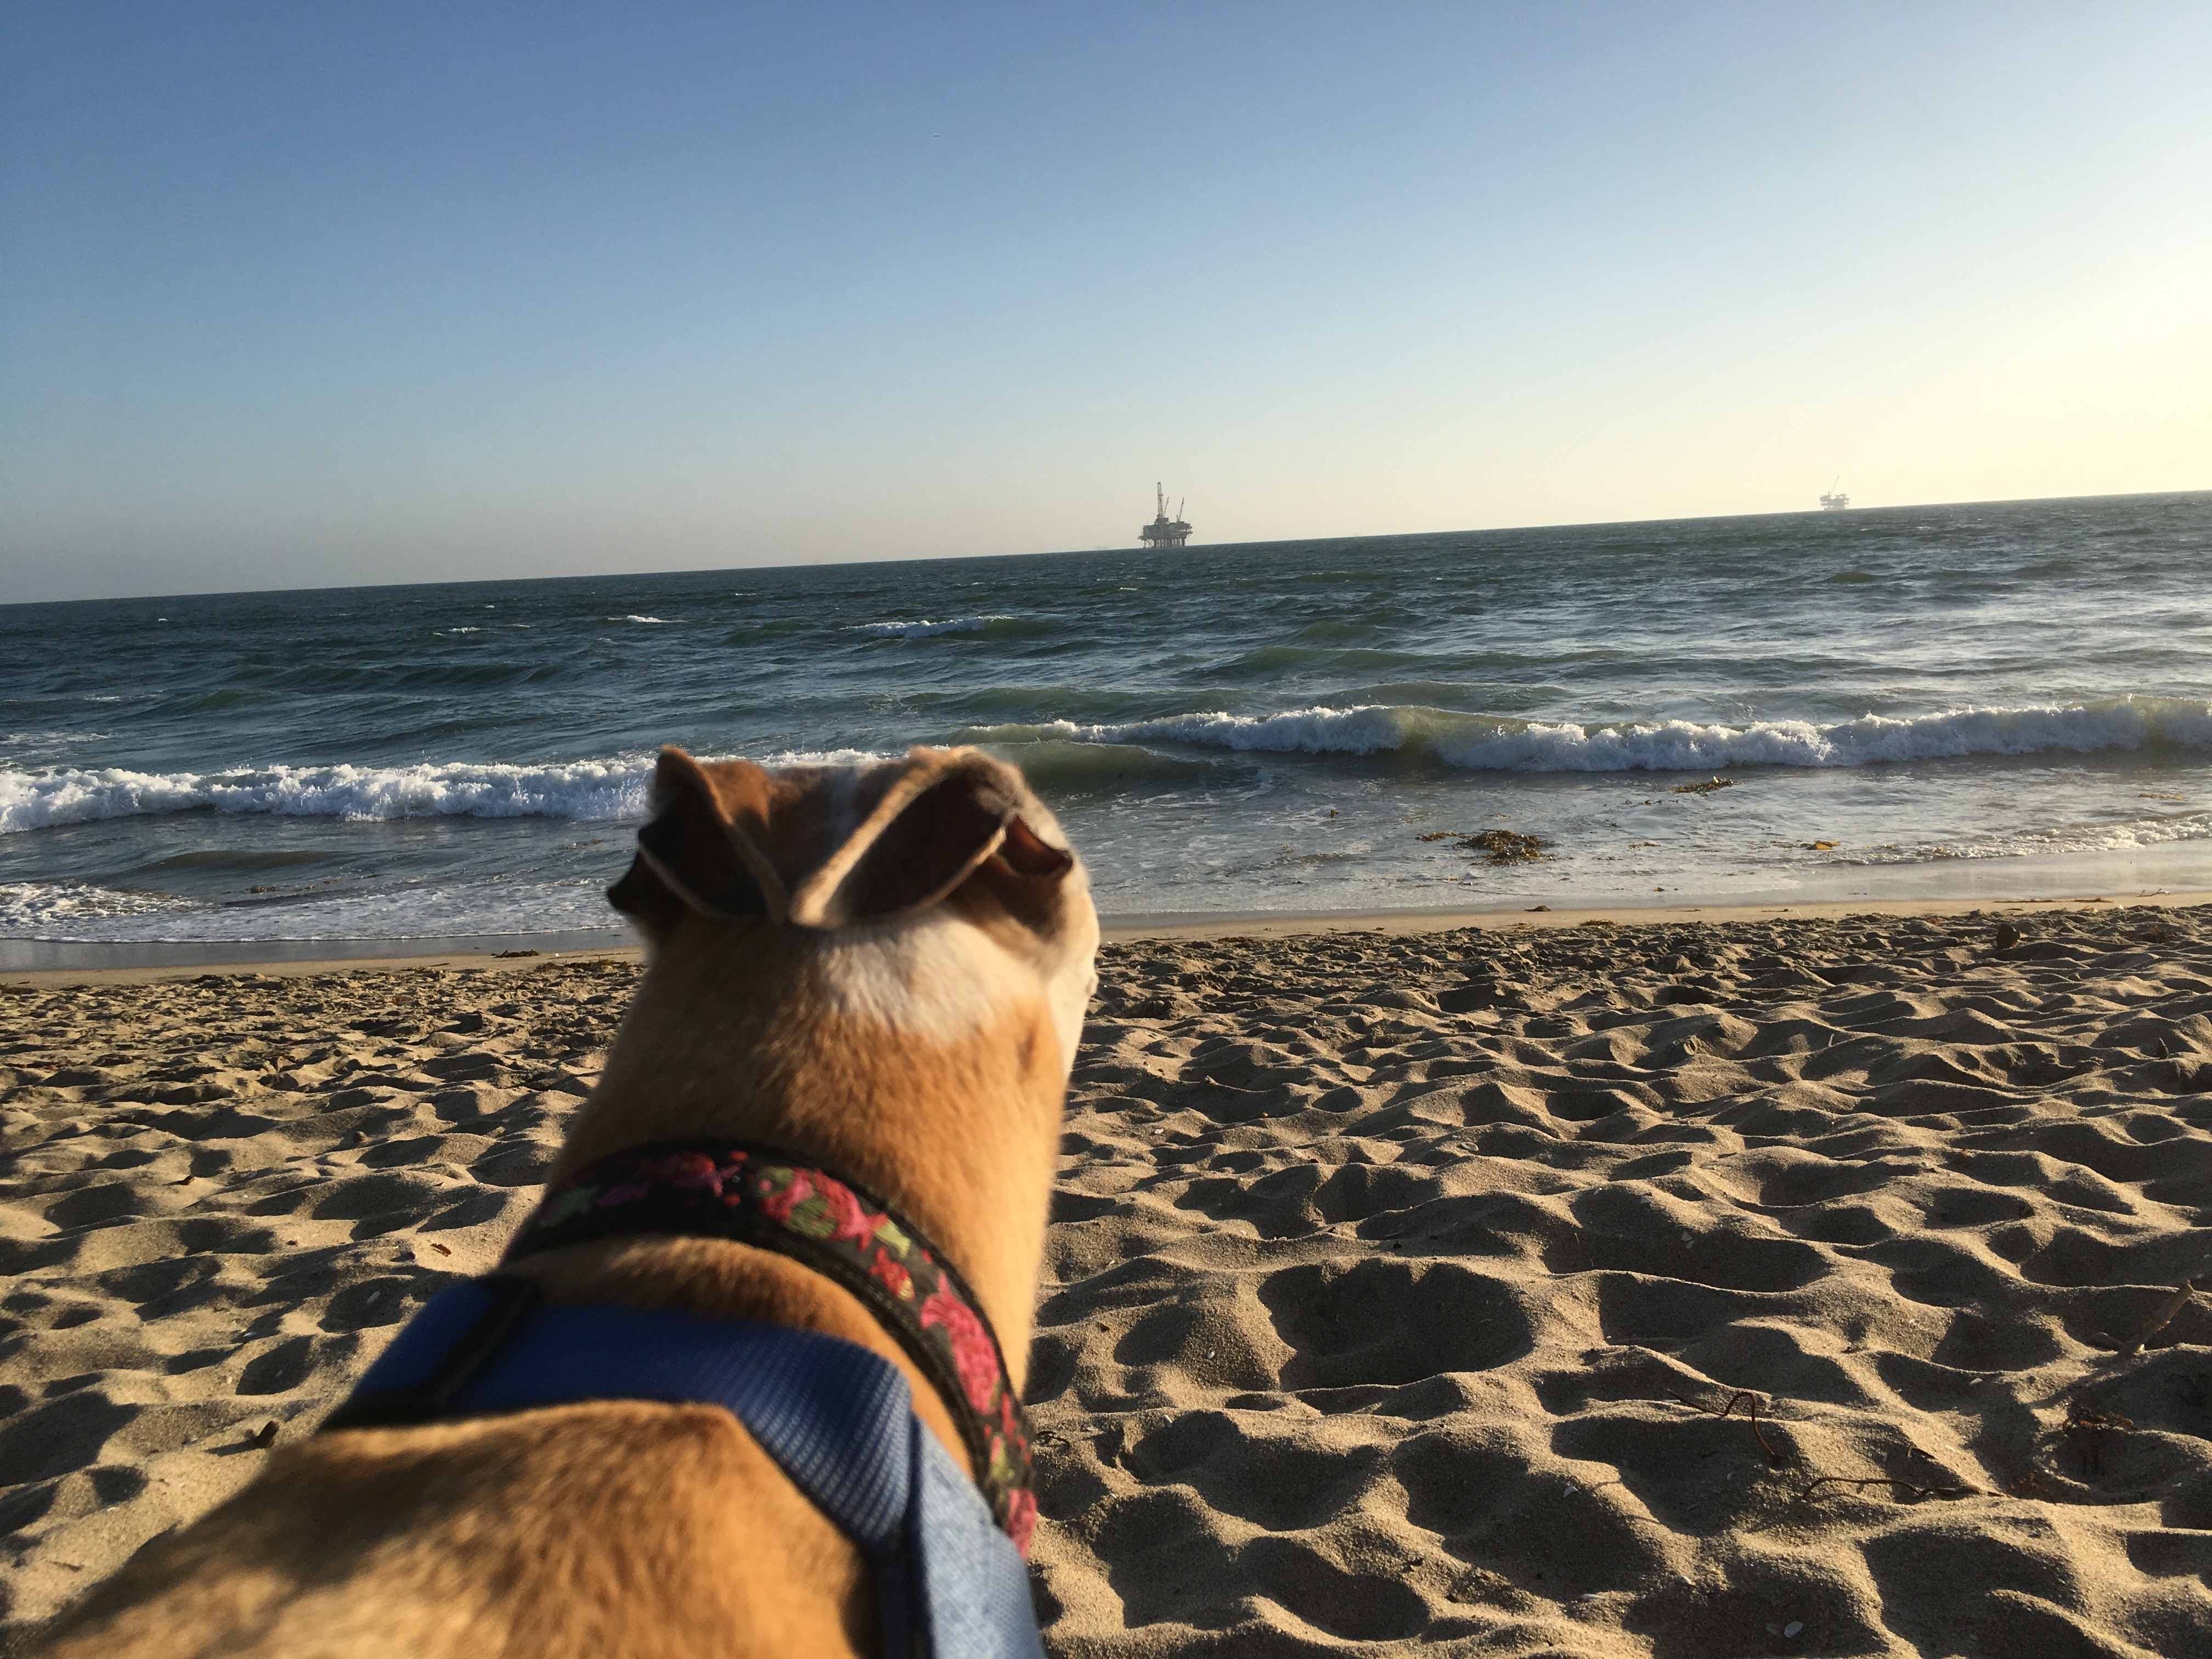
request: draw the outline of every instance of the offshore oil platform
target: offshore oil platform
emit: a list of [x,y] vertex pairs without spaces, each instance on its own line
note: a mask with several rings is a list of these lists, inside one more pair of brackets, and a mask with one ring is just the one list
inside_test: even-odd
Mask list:
[[1840,511],[1849,509],[1850,503],[1850,496],[1837,489],[1839,477],[1831,485],[1831,492],[1821,495],[1819,500],[1823,511]]
[[1171,521],[1165,512],[1164,489],[1156,483],[1156,519],[1152,524],[1140,529],[1139,539],[1149,548],[1182,547],[1187,543],[1194,527],[1182,518],[1184,501],[1179,501],[1177,514]]

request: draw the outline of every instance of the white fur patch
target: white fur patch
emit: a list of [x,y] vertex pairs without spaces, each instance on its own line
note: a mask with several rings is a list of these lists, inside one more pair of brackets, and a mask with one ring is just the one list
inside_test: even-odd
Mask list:
[[1001,1020],[1009,1009],[1039,1000],[1045,1003],[1060,1043],[1063,1072],[1071,1069],[1096,977],[1092,960],[1096,945],[1095,923],[1089,940],[1074,939],[1046,972],[1010,954],[976,928],[941,908],[919,917],[891,923],[842,929],[826,937],[817,961],[822,993],[840,1015],[949,1047]]

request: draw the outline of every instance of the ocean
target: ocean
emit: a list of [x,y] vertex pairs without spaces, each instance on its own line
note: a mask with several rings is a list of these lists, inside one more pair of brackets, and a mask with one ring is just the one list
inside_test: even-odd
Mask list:
[[1085,553],[0,606],[0,942],[401,940],[607,927],[603,889],[623,870],[657,745],[774,763],[890,755],[915,742],[980,744],[1023,765],[1091,865],[1102,913],[1120,919],[1938,896],[2045,896],[2212,886],[2212,492]]

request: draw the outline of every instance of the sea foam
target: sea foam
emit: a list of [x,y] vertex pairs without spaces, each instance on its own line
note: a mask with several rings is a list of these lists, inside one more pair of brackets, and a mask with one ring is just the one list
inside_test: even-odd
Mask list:
[[0,937],[17,937],[45,927],[71,926],[93,918],[167,916],[192,913],[204,907],[175,896],[119,890],[84,882],[60,881],[42,883],[0,883]]
[[409,939],[581,929],[612,931],[620,925],[606,907],[602,876],[563,881],[471,881],[406,886],[341,895],[306,895],[283,904],[215,904],[75,883],[0,883],[0,939],[106,941]]
[[994,614],[960,617],[942,621],[884,622],[861,625],[857,630],[879,638],[919,639],[951,634],[987,632],[993,624],[1015,622],[1017,618],[1010,615]]

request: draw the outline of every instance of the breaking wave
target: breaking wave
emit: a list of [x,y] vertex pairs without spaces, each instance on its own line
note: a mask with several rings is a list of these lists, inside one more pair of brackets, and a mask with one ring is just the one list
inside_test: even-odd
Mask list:
[[641,757],[538,767],[457,763],[392,767],[272,768],[216,774],[153,774],[119,769],[57,769],[34,772],[0,771],[0,834],[94,820],[205,809],[230,812],[374,820],[441,816],[492,817],[546,817],[597,819],[641,817],[653,760]]
[[[2158,748],[2212,751],[2212,704],[2183,700],[2130,696],[2066,708],[1966,709],[1898,719],[1871,715],[1844,722],[1771,721],[1740,726],[1672,720],[1587,725],[1514,719],[1405,705],[1316,707],[1259,716],[1199,712],[1165,719],[1084,725],[1068,721],[966,728],[953,740],[991,744],[1030,769],[1043,787],[1083,791],[1204,782],[1207,766],[1146,745],[1170,744],[1263,754],[1420,755],[1455,769],[1531,772],[1695,771],[1763,765],[1832,769],[1957,757],[2020,757]],[[0,835],[96,820],[201,810],[368,821],[446,816],[605,820],[643,817],[653,758],[643,755],[537,766],[456,763],[398,766],[276,767],[200,774],[81,768],[0,769]],[[885,757],[870,750],[842,749],[757,756],[765,765],[848,764]]]
[[[425,764],[409,767],[276,767],[220,774],[150,774],[119,769],[54,769],[39,771],[0,770],[0,835],[96,820],[213,809],[223,812],[374,821],[427,817],[555,817],[585,821],[643,818],[654,757],[644,755],[534,767],[465,763]],[[766,766],[854,764],[887,758],[872,750],[787,751],[753,757]]]
[[1047,796],[1200,786],[1213,781],[1225,763],[1158,752],[1141,746],[1047,738],[1000,745],[987,733],[963,733],[957,741],[988,744],[1022,768],[1031,786]]
[[1587,725],[1510,719],[1401,705],[1317,707],[1265,715],[1196,713],[1158,720],[1087,726],[1062,722],[1028,728],[1036,738],[1116,744],[1171,741],[1255,752],[1364,755],[1421,751],[1448,765],[1472,769],[1565,772],[1704,770],[1753,765],[1834,768],[1949,757],[2137,750],[2159,745],[2212,750],[2212,703],[2132,696],[2069,707],[1960,709],[1899,719],[1871,715],[1844,722],[1771,721],[1738,726],[1674,720]]

